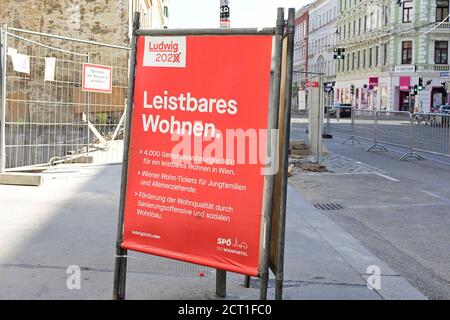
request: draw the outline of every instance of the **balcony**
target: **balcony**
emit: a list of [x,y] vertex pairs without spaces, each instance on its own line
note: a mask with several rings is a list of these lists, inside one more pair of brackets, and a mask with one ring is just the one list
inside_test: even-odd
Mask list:
[[425,70],[438,71],[442,72],[443,71],[450,71],[450,65],[448,64],[426,64],[422,65],[419,65],[419,70]]
[[438,26],[437,26],[436,30],[450,31],[450,22],[445,22],[443,23]]

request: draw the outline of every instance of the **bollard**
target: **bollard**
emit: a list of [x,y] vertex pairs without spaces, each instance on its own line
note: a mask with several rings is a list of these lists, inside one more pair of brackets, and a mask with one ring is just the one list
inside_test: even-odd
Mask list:
[[226,296],[226,271],[222,270],[216,269],[216,294],[218,297],[225,298]]

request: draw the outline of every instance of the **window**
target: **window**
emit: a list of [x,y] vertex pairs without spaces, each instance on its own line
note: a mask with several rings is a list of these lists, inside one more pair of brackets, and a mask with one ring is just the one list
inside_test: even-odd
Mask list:
[[368,64],[369,68],[372,67],[372,61],[373,63],[372,58],[372,51],[373,51],[371,47],[369,50],[369,62]]
[[385,26],[388,25],[388,8],[386,5],[384,8],[384,24]]
[[169,15],[169,10],[168,6],[164,6],[164,13],[165,17],[167,17],[168,19]]
[[442,22],[449,14],[449,0],[437,0],[436,2],[437,6],[436,11],[436,22]]
[[365,70],[366,66],[366,49],[364,49],[363,52],[363,67]]
[[355,59],[356,61],[355,56],[355,52],[353,52],[352,55],[352,70],[356,69],[355,68]]
[[377,45],[375,48],[375,67],[379,66],[378,65],[379,55],[379,48]]
[[358,35],[362,34],[361,33],[361,20],[362,22],[361,18],[359,18],[358,27]]
[[357,35],[356,34],[356,20],[354,20],[353,23],[353,36]]
[[383,61],[383,65],[387,65],[387,61],[388,45],[386,44],[384,44],[384,48]]
[[448,64],[448,42],[446,41],[436,41],[435,44],[435,63],[438,64]]
[[403,4],[403,17],[402,19],[403,23],[407,23],[412,22],[413,14],[413,1],[404,1]]
[[403,41],[402,44],[402,64],[411,64],[412,62],[412,41]]
[[360,59],[361,53],[359,50],[357,53],[357,67],[358,71],[360,67]]

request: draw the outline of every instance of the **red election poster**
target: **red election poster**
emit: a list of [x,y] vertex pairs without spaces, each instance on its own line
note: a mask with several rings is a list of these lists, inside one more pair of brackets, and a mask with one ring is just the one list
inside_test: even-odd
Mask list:
[[262,171],[265,162],[273,37],[265,35],[239,36],[189,36],[139,37],[138,42],[134,104],[130,147],[124,229],[123,248],[211,267],[254,276],[259,274],[259,262],[264,182]]

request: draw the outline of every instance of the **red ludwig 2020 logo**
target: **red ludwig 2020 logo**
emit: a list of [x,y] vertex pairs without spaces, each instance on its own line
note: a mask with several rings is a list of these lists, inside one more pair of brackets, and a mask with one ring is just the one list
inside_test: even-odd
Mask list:
[[145,48],[143,66],[156,67],[171,67],[186,68],[186,37],[157,37],[147,36],[145,39]]

